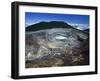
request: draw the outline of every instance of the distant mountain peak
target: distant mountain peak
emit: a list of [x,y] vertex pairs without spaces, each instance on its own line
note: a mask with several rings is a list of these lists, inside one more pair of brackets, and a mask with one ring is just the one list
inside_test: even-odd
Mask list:
[[51,21],[48,23],[61,23],[68,24],[63,21]]
[[45,21],[41,22],[31,25],[27,27],[26,26],[26,31],[35,31],[45,29],[58,28],[72,28],[74,27],[68,24],[63,21],[56,21],[44,22]]

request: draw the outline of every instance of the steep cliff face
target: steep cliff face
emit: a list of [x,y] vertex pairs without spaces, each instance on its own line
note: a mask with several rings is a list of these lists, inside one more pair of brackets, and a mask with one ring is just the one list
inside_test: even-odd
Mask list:
[[[26,39],[25,56],[26,64],[26,68],[37,67],[41,67],[64,66],[81,65],[85,65],[89,64],[89,35],[86,33],[82,31],[76,29],[70,26],[68,28],[68,24],[67,23],[67,28],[60,28],[60,25],[58,28],[56,27],[45,29],[34,31],[29,31],[31,32],[27,31],[26,34]],[[58,25],[56,21],[56,23],[58,26],[59,24],[58,22]]]

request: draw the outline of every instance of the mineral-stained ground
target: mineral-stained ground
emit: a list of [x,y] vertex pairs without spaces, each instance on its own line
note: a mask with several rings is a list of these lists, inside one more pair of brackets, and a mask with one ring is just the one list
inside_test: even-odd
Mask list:
[[47,29],[35,31],[27,32],[26,31],[25,51],[25,67],[28,68],[44,67],[48,67],[65,66],[74,66],[85,65],[89,65],[89,34],[80,30],[73,28],[50,28],[52,29]]

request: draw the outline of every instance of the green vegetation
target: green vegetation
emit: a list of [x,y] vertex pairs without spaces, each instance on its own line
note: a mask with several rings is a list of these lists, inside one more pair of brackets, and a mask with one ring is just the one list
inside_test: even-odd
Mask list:
[[28,26],[27,28],[26,26],[26,31],[34,31],[46,29],[57,28],[69,28],[73,27],[68,24],[64,22],[60,21],[53,21],[51,22],[42,22]]

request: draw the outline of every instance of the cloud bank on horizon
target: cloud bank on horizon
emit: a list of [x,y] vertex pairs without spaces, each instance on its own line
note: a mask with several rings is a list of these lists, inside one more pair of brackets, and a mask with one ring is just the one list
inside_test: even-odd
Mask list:
[[90,28],[89,27],[89,15],[80,15],[76,14],[78,15],[74,14],[59,14],[45,13],[40,13],[26,12],[25,15],[25,27],[27,27],[27,26],[41,22],[45,22],[56,21],[63,21],[77,28],[78,29],[82,30]]

